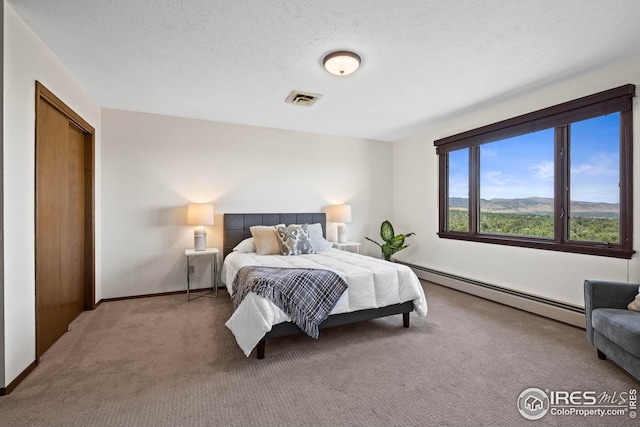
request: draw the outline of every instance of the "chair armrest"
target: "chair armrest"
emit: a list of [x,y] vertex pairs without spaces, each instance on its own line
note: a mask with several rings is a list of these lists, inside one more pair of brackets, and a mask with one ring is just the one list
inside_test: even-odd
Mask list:
[[585,280],[584,284],[585,294],[585,311],[588,300],[590,302],[591,311],[598,308],[614,308],[625,309],[629,303],[633,300],[638,293],[639,285],[630,283],[595,280]]
[[593,329],[591,319],[592,315],[592,311],[598,308],[611,308],[626,309],[627,305],[633,300],[638,293],[639,284],[632,284],[623,282],[619,282],[596,280],[585,280],[584,285],[585,315],[587,335],[590,341],[593,343]]

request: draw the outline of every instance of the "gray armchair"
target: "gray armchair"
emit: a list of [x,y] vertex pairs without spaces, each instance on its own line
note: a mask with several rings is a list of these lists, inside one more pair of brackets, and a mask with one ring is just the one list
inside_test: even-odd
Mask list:
[[584,285],[585,311],[587,336],[590,342],[595,345],[599,358],[604,360],[608,357],[640,381],[640,312],[628,310],[627,305],[637,296],[639,284],[593,280],[585,280]]

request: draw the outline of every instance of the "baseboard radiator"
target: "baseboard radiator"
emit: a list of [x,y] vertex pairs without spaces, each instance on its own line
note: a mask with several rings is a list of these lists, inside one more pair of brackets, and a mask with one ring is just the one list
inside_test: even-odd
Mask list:
[[524,293],[479,281],[455,275],[400,261],[395,261],[410,266],[417,276],[421,279],[454,289],[493,301],[579,327],[585,328],[584,309],[579,307]]

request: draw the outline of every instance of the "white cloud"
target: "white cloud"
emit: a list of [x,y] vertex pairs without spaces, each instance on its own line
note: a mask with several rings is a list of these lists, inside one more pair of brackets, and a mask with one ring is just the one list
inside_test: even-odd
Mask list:
[[453,178],[455,179],[450,180],[449,185],[449,197],[461,197],[465,198],[468,197],[468,179]]
[[554,162],[547,161],[538,164],[529,166],[528,169],[529,171],[533,171],[535,177],[543,181],[553,181],[554,177]]
[[497,157],[499,153],[499,150],[490,144],[482,144],[480,148],[482,157]]
[[586,162],[579,164],[571,165],[571,174],[575,176],[617,176],[619,173],[619,158],[618,154],[606,153],[594,153]]
[[501,171],[489,171],[484,174],[484,179],[481,185],[485,185],[488,183],[496,185],[505,185],[513,183],[518,181],[513,177],[508,175],[504,175]]
[[571,174],[577,176],[614,176],[618,175],[618,168],[612,168],[604,164],[580,164],[582,165],[571,166]]

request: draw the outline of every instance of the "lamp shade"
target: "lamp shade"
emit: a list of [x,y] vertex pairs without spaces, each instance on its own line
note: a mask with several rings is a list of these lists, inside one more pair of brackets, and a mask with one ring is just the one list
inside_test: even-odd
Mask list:
[[214,225],[213,204],[188,204],[188,212],[187,219],[188,225],[204,226],[205,225]]
[[332,222],[346,223],[350,223],[352,221],[351,216],[351,205],[333,205],[331,211]]

